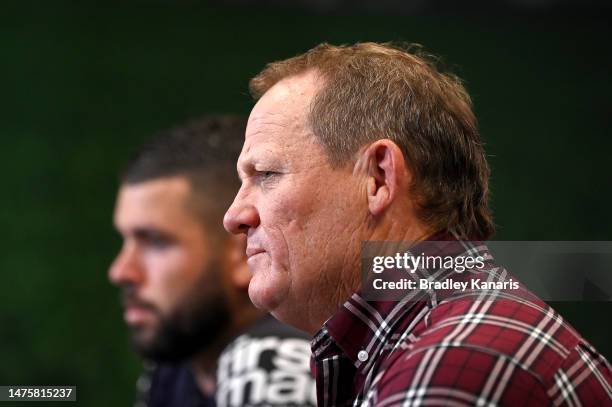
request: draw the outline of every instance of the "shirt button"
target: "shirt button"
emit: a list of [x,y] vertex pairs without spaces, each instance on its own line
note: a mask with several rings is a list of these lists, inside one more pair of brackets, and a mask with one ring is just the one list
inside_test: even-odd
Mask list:
[[368,359],[369,355],[368,355],[367,351],[363,350],[360,350],[357,356],[360,361],[364,362]]

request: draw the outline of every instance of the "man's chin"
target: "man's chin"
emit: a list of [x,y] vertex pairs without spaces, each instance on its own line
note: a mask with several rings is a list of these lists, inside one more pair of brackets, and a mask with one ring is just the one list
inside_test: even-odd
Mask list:
[[155,352],[158,340],[156,330],[150,327],[136,326],[130,326],[130,341],[135,352],[137,353],[142,357],[147,358],[151,358],[150,355]]
[[289,285],[286,281],[282,281],[282,277],[269,277],[266,272],[262,272],[255,274],[250,281],[248,290],[251,301],[257,308],[271,312],[279,308],[287,297]]
[[151,340],[145,339],[141,337],[136,337],[132,336],[131,341],[134,352],[144,359],[160,363],[172,363],[172,364],[181,362],[191,356],[177,348],[169,347],[159,343],[155,339]]
[[143,358],[162,363],[179,363],[188,359],[198,352],[207,347],[215,337],[211,332],[221,332],[225,330],[225,325],[229,319],[226,305],[222,298],[213,298],[214,302],[202,306],[197,313],[198,316],[178,312],[165,317],[159,317],[145,323],[129,326],[132,348]]

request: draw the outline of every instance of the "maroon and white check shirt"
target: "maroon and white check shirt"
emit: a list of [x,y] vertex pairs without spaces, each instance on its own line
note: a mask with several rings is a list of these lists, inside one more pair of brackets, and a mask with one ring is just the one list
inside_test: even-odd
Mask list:
[[[325,406],[544,406],[612,406],[612,369],[608,361],[590,345],[554,310],[521,286],[520,290],[426,292],[414,290],[401,301],[366,301],[360,293],[354,294],[333,317],[328,320],[312,341],[312,366],[316,375],[318,406]],[[455,241],[440,243],[445,253],[452,252],[474,256],[483,255],[487,260],[485,269],[476,273],[463,273],[464,277],[504,282],[511,277],[506,270],[494,264],[484,244]]]

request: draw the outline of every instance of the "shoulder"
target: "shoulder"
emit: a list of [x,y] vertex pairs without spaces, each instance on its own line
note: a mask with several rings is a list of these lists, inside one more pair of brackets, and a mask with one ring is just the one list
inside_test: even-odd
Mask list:
[[596,349],[586,342],[580,342],[567,357],[562,365],[554,374],[554,381],[550,387],[548,393],[554,405],[558,405],[570,400],[573,405],[579,399],[583,404],[603,406],[612,404],[612,366]]
[[[409,396],[418,401],[424,398],[435,398],[461,404],[490,403],[505,405],[514,405],[520,403],[547,404],[554,392],[567,394],[566,390],[558,387],[563,369],[576,371],[588,348],[593,352],[592,356],[607,373],[603,372],[600,376],[608,375],[597,382],[604,395],[609,392],[609,364],[588,345],[563,318],[543,302],[516,298],[503,298],[490,301],[476,301],[456,299],[440,304],[430,312],[426,321],[417,332],[398,345],[382,363],[374,386],[377,400],[403,400]],[[583,349],[582,356],[577,349]],[[583,369],[584,375],[590,375]]]
[[395,358],[379,376],[373,387],[377,406],[392,405],[406,402],[410,405],[430,404],[439,405],[517,405],[522,404],[547,405],[546,389],[537,376],[506,355],[473,346],[461,345],[438,344],[434,346],[422,347],[410,351],[396,352]]
[[540,300],[503,294],[492,300],[475,300],[460,298],[441,303],[433,309],[416,342],[408,345],[416,349],[440,345],[444,346],[476,348],[489,353],[503,355],[538,376],[543,381],[549,380],[575,347],[585,340],[555,310]]

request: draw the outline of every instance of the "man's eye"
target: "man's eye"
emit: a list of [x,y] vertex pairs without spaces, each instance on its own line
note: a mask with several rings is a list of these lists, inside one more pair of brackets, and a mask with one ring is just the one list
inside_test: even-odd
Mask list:
[[150,235],[152,236],[147,236],[145,240],[146,244],[150,246],[151,247],[159,249],[165,248],[169,246],[171,242],[167,237],[158,235]]
[[259,184],[263,187],[270,187],[274,185],[278,180],[279,172],[268,170],[262,170],[256,172],[256,178]]
[[257,173],[257,177],[262,181],[266,181],[272,179],[277,175],[280,174],[274,171],[258,171]]

